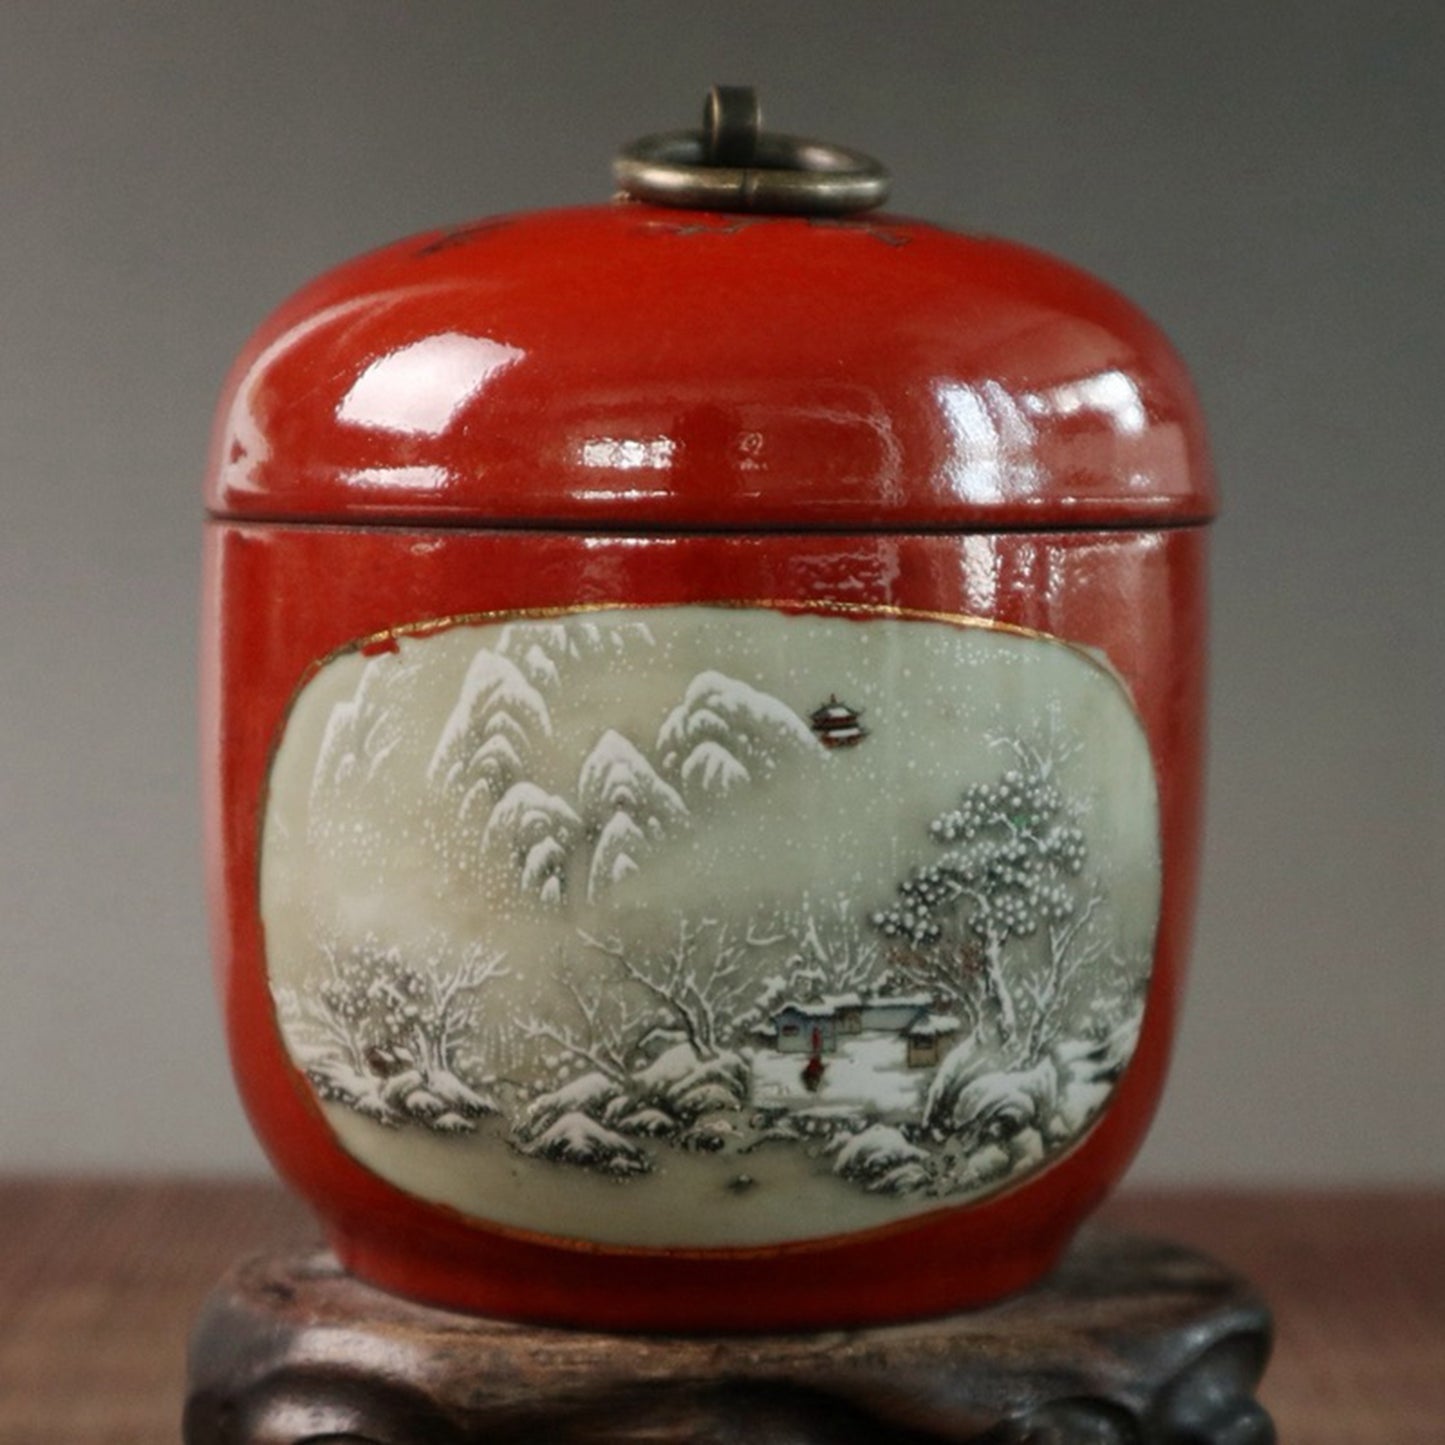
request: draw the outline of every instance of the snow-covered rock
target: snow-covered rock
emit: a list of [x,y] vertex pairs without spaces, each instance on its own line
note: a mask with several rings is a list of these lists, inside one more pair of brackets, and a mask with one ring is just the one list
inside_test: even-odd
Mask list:
[[648,1156],[627,1138],[605,1127],[586,1114],[574,1112],[562,1115],[526,1146],[524,1151],[532,1156],[585,1167],[619,1178],[649,1172],[651,1165]]
[[1049,1123],[1049,1136],[1061,1142],[1077,1136],[1102,1108],[1112,1092],[1112,1084],[1105,1080],[1071,1079],[1061,1081],[1056,1111]]
[[648,1066],[634,1075],[634,1084],[644,1100],[686,1121],[694,1120],[707,1113],[740,1109],[748,1098],[750,1074],[748,1063],[737,1053],[725,1051],[711,1058],[700,1058],[691,1043],[683,1042],[670,1047]]
[[429,1126],[434,1132],[445,1134],[466,1134],[474,1132],[475,1126],[469,1119],[457,1113],[449,1111],[432,1120]]
[[866,1184],[870,1192],[883,1194],[898,1195],[920,1191],[932,1185],[934,1181],[934,1175],[929,1167],[915,1162],[906,1162],[896,1166]]
[[678,1123],[671,1115],[654,1108],[643,1108],[629,1112],[623,1111],[614,1119],[607,1120],[621,1133],[634,1136],[659,1138],[674,1135],[678,1129]]
[[777,1142],[793,1143],[804,1139],[804,1133],[790,1113],[776,1109],[755,1112],[748,1121],[753,1136],[742,1152],[749,1152],[763,1144]]
[[669,1101],[683,1119],[696,1119],[704,1115],[735,1110],[741,1107],[745,1096],[731,1079],[710,1078],[701,1080],[691,1086],[672,1091]]
[[936,1080],[927,1102],[924,1121],[931,1127],[950,1131],[966,1146],[1009,1140],[1029,1128],[1044,1129],[1057,1104],[1059,1080],[1055,1064],[1048,1057],[1029,1070],[998,1071],[982,1075],[957,1092],[940,1092]]
[[937,1068],[930,1083],[924,1105],[925,1122],[947,1127],[943,1120],[950,1118],[962,1093],[979,1078],[1008,1070],[995,1044],[978,1039],[976,1034],[970,1034],[951,1048]]
[[378,1123],[394,1127],[402,1122],[400,1115],[381,1095],[375,1076],[360,1072],[340,1058],[318,1053],[308,1052],[305,1063],[305,1072],[320,1098],[328,1102],[343,1104]]
[[419,1068],[412,1064],[394,1072],[379,1080],[378,1088],[382,1098],[393,1107],[405,1112],[405,1101],[412,1094],[425,1089],[426,1081]]
[[851,1134],[859,1132],[868,1126],[869,1121],[861,1111],[851,1105],[823,1105],[794,1111],[791,1117],[792,1122],[800,1134],[808,1138],[830,1140],[842,1133]]
[[1008,1177],[1012,1169],[1012,1160],[1009,1151],[1001,1145],[991,1144],[975,1150],[964,1158],[947,1178],[946,1189],[969,1192],[995,1184]]
[[730,1120],[708,1116],[692,1126],[681,1137],[680,1143],[684,1149],[692,1152],[715,1153],[722,1151],[739,1138],[739,1130]]
[[1053,1052],[1059,1063],[1061,1075],[1078,1081],[1112,1084],[1121,1076],[1136,1048],[1143,1014],[1136,1014],[1112,1028],[1101,1038],[1065,1040],[1055,1046]]
[[937,1098],[940,1107],[947,1098],[954,1097],[976,1078],[986,1073],[996,1071],[1004,1066],[996,1046],[982,1040],[975,1034],[969,1034],[957,1042],[944,1057],[935,1072],[928,1096],[930,1102]]
[[525,1137],[534,1138],[564,1115],[576,1113],[602,1117],[610,1105],[625,1095],[616,1081],[600,1071],[592,1071],[571,1080],[557,1089],[539,1096],[530,1103],[519,1130]]
[[413,1090],[402,1099],[401,1106],[404,1112],[412,1118],[428,1124],[450,1112],[446,1104],[429,1089],[425,1087],[420,1087]]
[[873,1124],[855,1135],[836,1138],[829,1148],[835,1155],[834,1169],[840,1176],[860,1183],[872,1193],[905,1193],[924,1187],[929,1181],[931,1156],[924,1150],[914,1145],[896,1128],[881,1124]]
[[440,1133],[472,1132],[474,1118],[499,1112],[497,1102],[468,1085],[448,1070],[438,1068],[428,1073],[413,1065],[385,1077],[358,1070],[338,1056],[315,1054],[306,1063],[306,1073],[321,1099],[347,1106],[375,1122],[392,1128],[415,1122]]
[[428,1087],[432,1093],[446,1104],[449,1109],[469,1119],[499,1113],[501,1108],[494,1099],[475,1090],[449,1071],[433,1069],[428,1077]]

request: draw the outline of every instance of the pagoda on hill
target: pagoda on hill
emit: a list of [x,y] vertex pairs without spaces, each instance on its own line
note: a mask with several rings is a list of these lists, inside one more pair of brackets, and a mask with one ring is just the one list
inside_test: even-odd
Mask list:
[[828,702],[811,713],[810,722],[812,730],[826,748],[836,749],[854,746],[868,736],[868,730],[860,723],[861,711],[837,700],[836,695],[830,695]]

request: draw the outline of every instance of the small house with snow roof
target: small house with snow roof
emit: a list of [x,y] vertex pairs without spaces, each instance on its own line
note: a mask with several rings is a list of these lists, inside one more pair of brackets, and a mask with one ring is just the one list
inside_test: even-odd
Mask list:
[[932,1009],[935,1000],[928,993],[906,995],[880,995],[867,998],[863,1004],[861,1026],[865,1030],[901,1033],[922,1013]]
[[906,1050],[906,1062],[909,1069],[936,1066],[961,1030],[961,1023],[957,1016],[927,1012],[913,1021],[905,1030]]
[[836,1011],[823,1000],[809,1003],[786,1003],[772,1015],[776,1033],[776,1047],[780,1053],[811,1055],[836,1053],[838,1029]]
[[897,1035],[904,1043],[907,1067],[920,1068],[937,1064],[962,1027],[956,1016],[935,1012],[935,1000],[928,994],[873,996],[850,993],[823,997],[816,1000],[786,1002],[774,1012],[768,1035],[780,1053],[819,1056],[836,1053],[842,1038],[869,1033]]
[[838,1034],[843,1035],[853,1035],[861,1033],[863,1029],[863,1000],[861,995],[855,992],[835,995],[825,995],[822,1000],[823,1005],[832,1010]]

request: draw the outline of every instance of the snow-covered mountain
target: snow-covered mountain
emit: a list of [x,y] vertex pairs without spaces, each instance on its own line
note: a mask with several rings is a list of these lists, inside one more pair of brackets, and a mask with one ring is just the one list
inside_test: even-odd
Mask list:
[[311,778],[307,812],[309,837],[322,850],[375,856],[381,844],[375,820],[399,805],[406,788],[394,761],[418,731],[413,699],[419,680],[416,666],[391,653],[366,660],[352,696],[330,706]]
[[676,782],[684,799],[694,806],[709,799],[726,797],[768,779],[791,761],[822,758],[825,752],[806,722],[780,699],[717,671],[703,671],[688,686],[680,703],[668,714],[659,731],[656,748],[662,775]]
[[688,827],[689,811],[677,790],[664,780],[633,742],[614,729],[607,729],[598,740],[581,767],[577,792],[580,814],[596,838],[588,873],[588,898],[595,899],[637,871],[651,852]]
[[547,702],[511,660],[485,647],[476,653],[466,673],[456,702],[443,728],[427,767],[427,777],[432,786],[458,802],[459,811],[475,814],[480,811],[472,795],[480,788],[493,803],[525,774],[537,743],[552,736],[552,722]]
[[432,835],[448,865],[464,872],[478,871],[505,895],[556,906],[573,883],[593,903],[642,871],[661,850],[697,832],[697,811],[765,785],[790,760],[822,758],[825,753],[804,720],[777,698],[715,670],[697,674],[662,723],[652,754],[615,727],[605,727],[583,757],[573,789],[562,782],[578,721],[568,713],[567,668],[595,651],[651,645],[651,634],[642,622],[610,625],[574,620],[508,625],[495,645],[474,654],[426,765],[427,786],[440,803]]
[[553,907],[561,902],[565,892],[567,863],[581,828],[581,820],[566,800],[526,780],[514,783],[491,810],[482,833],[479,854],[484,875],[514,886],[518,895]]
[[312,794],[342,795],[375,780],[389,757],[403,741],[409,721],[406,709],[408,684],[414,681],[416,671],[391,654],[367,659],[352,697],[333,705],[328,715],[312,779]]
[[590,819],[597,819],[620,809],[626,811],[653,836],[684,824],[688,815],[686,806],[678,792],[658,774],[652,764],[630,740],[614,729],[608,729],[599,738],[581,768],[578,785],[578,799],[583,815]]
[[531,683],[544,690],[558,687],[569,662],[598,657],[620,658],[637,649],[650,649],[656,644],[647,622],[601,615],[595,618],[582,615],[554,621],[542,620],[511,623],[501,630],[495,651],[517,664]]

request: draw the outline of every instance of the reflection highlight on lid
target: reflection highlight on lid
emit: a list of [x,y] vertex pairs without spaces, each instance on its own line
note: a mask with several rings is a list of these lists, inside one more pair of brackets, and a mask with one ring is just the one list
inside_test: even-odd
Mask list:
[[446,331],[411,343],[372,362],[360,375],[338,405],[337,420],[351,425],[400,434],[436,437],[443,434],[463,407],[499,374],[525,356],[524,350],[487,338]]
[[640,438],[604,437],[587,438],[580,445],[580,458],[582,465],[589,468],[617,470],[662,470],[671,466],[676,447],[675,439],[665,436]]
[[450,473],[445,467],[431,465],[380,467],[349,471],[345,477],[346,484],[357,488],[386,490],[399,489],[422,492],[439,492],[446,488],[450,480]]
[[1024,407],[1034,415],[1072,416],[1084,412],[1102,413],[1111,420],[1116,430],[1125,435],[1139,435],[1145,430],[1148,419],[1137,382],[1125,372],[1115,369],[1056,385],[1040,391],[1023,393],[1020,399]]
[[950,482],[959,496],[973,502],[1002,500],[1037,490],[1041,480],[1034,454],[1035,428],[1018,401],[1000,382],[989,380],[976,383],[941,381],[935,384],[935,395],[952,446],[945,466]]

